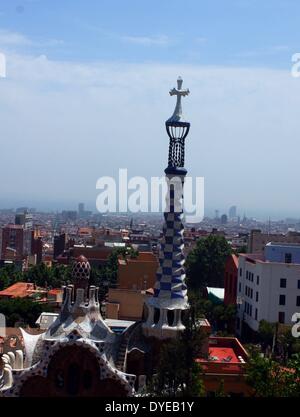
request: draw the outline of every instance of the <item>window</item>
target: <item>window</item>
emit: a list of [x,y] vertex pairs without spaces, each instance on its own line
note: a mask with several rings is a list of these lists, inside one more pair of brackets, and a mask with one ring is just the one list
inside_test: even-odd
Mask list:
[[280,295],[279,298],[279,305],[285,305],[286,301],[286,296],[284,295]]
[[240,268],[240,276],[242,276],[242,268]]
[[256,294],[256,302],[258,302],[259,296],[257,291]]
[[292,254],[290,253],[285,253],[285,263],[291,263],[292,261]]
[[160,309],[156,308],[154,308],[154,320],[153,318],[154,324],[157,324],[159,322],[160,314]]
[[168,310],[167,312],[167,316],[168,324],[170,327],[174,325],[174,320],[175,316],[174,314],[174,310]]
[[256,307],[255,312],[255,320],[257,320],[258,315],[258,311]]
[[278,315],[278,319],[279,323],[284,323],[285,321],[285,313],[283,312],[279,312]]
[[257,285],[259,285],[259,278],[260,278],[258,274],[256,280]]
[[249,273],[250,272],[246,271],[246,278],[248,281],[248,277]]
[[300,280],[298,280],[298,289],[300,289]]
[[241,282],[239,282],[239,292],[241,292]]
[[280,288],[286,288],[286,279],[285,278],[281,278],[280,281]]
[[296,306],[299,307],[300,307],[300,296],[297,296],[296,301]]

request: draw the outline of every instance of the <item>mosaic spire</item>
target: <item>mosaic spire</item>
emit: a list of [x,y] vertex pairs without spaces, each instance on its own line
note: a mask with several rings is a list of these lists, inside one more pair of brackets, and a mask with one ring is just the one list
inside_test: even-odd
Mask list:
[[170,96],[177,95],[177,101],[173,115],[166,122],[166,127],[169,138],[169,148],[168,165],[165,170],[167,185],[166,208],[164,214],[163,236],[160,243],[159,262],[154,289],[154,295],[146,301],[148,315],[147,320],[144,324],[144,333],[149,336],[153,336],[161,338],[166,338],[175,336],[178,330],[184,329],[181,319],[182,311],[188,308],[187,288],[185,282],[185,271],[183,211],[183,189],[184,179],[187,172],[184,166],[185,140],[189,131],[190,123],[185,120],[182,115],[182,109],[181,98],[186,96],[190,93],[188,89],[182,89],[183,80],[179,77],[177,81],[177,88],[173,88],[170,92]]

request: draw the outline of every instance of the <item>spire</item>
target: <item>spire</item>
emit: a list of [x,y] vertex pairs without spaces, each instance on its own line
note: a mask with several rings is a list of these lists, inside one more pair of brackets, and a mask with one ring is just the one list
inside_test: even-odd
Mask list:
[[[165,222],[163,228],[163,236],[160,243],[159,260],[159,265],[156,276],[156,282],[154,288],[154,295],[146,300],[148,314],[146,322],[143,324],[144,334],[162,339],[176,336],[178,332],[184,329],[181,319],[182,311],[189,308],[187,294],[187,288],[185,282],[185,272],[184,265],[185,261],[184,250],[183,201],[183,189],[184,179],[187,172],[184,167],[185,139],[189,132],[190,124],[183,119],[182,113],[181,98],[189,94],[189,90],[182,90],[182,78],[177,79],[177,89],[173,88],[170,92],[170,95],[177,95],[177,101],[173,116],[166,121],[166,128],[170,140],[169,151],[168,166],[165,171],[168,180],[167,203],[167,210],[164,214]],[[174,186],[177,182],[181,187]]]
[[[184,166],[185,144],[185,139],[189,132],[190,127],[190,123],[185,120],[182,113],[182,108],[181,99],[186,96],[190,93],[189,89],[182,89],[182,85],[183,81],[180,76],[177,81],[177,88],[173,88],[169,92],[171,96],[176,95],[177,100],[174,112],[172,116],[165,122],[167,133],[170,139],[169,146],[168,167],[170,172],[170,167],[171,168],[183,168]],[[172,173],[174,169],[171,169]]]

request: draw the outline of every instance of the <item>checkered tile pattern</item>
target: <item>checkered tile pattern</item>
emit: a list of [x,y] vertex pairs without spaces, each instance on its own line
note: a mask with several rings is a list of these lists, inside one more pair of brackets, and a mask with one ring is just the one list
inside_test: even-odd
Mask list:
[[[187,295],[187,288],[185,282],[185,271],[184,267],[185,259],[183,252],[184,246],[184,239],[183,235],[184,231],[184,227],[182,221],[183,215],[182,210],[175,212],[174,207],[175,207],[174,196],[172,190],[169,190],[170,203],[169,212],[164,214],[165,221],[163,229],[163,236],[160,243],[159,260],[160,265],[157,271],[156,282],[154,289],[154,297],[169,299],[184,299]],[[182,201],[180,207],[182,208]]]

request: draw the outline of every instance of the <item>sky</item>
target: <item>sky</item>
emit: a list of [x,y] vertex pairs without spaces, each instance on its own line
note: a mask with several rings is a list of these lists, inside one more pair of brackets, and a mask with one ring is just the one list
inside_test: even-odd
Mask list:
[[100,0],[96,1],[0,0],[0,53],[6,57],[6,78],[0,78],[0,208],[11,206],[35,206],[43,209],[76,208],[78,202],[83,200],[90,209],[95,209],[97,179],[102,176],[118,177],[119,168],[128,168],[128,176],[161,176],[167,163],[168,141],[163,122],[173,113],[175,98],[168,95],[180,74],[184,80],[183,86],[190,89],[190,95],[183,99],[184,115],[192,124],[186,144],[186,165],[189,175],[205,177],[205,207],[207,215],[217,209],[225,213],[231,205],[237,205],[239,213],[263,218],[300,217],[299,176],[300,142],[299,138],[300,78],[291,77],[292,55],[300,51],[300,33],[299,28],[300,2],[296,0],[177,0]]

